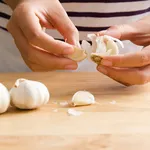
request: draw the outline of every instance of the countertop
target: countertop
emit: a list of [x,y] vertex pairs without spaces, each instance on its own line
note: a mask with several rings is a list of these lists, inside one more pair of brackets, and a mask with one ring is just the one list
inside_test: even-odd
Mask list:
[[[99,73],[85,73],[87,72],[73,73],[54,72],[48,73],[33,73],[6,73],[0,74],[0,82],[4,84],[9,90],[13,85],[17,78],[24,78],[39,81],[43,83],[47,86],[51,96],[48,104],[38,109],[29,111],[21,110],[11,107],[10,107],[6,113],[0,115],[0,150],[29,150],[33,149],[40,150],[149,150],[150,144],[150,85],[148,84],[140,86],[136,86],[126,87]],[[90,92],[95,96],[96,102],[95,104],[81,107],[74,107],[67,105],[59,105],[63,102],[70,101],[74,93],[80,90],[85,90]],[[80,116],[72,116],[68,115],[67,110],[70,108],[83,112]]]

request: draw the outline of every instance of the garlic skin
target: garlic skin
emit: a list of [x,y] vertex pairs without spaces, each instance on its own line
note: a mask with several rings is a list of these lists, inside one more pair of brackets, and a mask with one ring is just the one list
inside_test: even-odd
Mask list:
[[9,92],[5,86],[1,83],[0,84],[0,113],[2,113],[6,112],[10,104],[10,97]]
[[86,58],[90,61],[91,61],[91,56],[90,58],[92,51],[91,44],[89,43],[85,40],[83,40],[81,44],[81,48],[85,50],[86,50],[86,54],[87,54]]
[[81,45],[82,48],[89,52],[88,55],[89,55],[88,58],[90,57],[92,61],[93,61],[98,64],[99,64],[103,56],[118,55],[119,53],[119,49],[117,45],[114,41],[116,41],[120,44],[123,49],[124,47],[123,43],[119,40],[110,36],[106,35],[100,36],[95,35],[97,34],[88,34],[87,37],[92,41],[92,45],[90,48],[87,41],[84,41],[84,44]]
[[87,57],[87,55],[84,49],[75,47],[74,49],[74,53],[70,55],[66,56],[69,58],[77,62],[79,62],[83,60]]
[[86,91],[79,91],[75,93],[72,98],[72,102],[71,100],[73,106],[77,106],[88,105],[96,103],[95,102],[95,98],[94,97],[90,92]]
[[70,108],[71,109],[68,109],[67,113],[71,116],[80,116],[83,112],[75,110]]
[[10,91],[11,103],[11,105],[16,107],[20,109],[34,109],[39,108],[39,107],[48,103],[50,96],[50,94],[47,88],[43,83],[36,81],[29,80],[21,78],[16,80],[15,84]]

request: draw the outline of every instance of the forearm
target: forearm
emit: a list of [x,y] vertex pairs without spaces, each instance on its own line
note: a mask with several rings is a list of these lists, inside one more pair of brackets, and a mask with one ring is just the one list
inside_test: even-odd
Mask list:
[[4,2],[8,4],[11,8],[13,11],[15,9],[17,5],[21,0],[4,0]]

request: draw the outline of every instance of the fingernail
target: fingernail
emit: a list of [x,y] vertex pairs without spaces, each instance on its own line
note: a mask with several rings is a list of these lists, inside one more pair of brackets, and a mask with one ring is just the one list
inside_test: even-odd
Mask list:
[[107,66],[111,67],[109,66],[112,66],[112,62],[107,60],[102,59],[101,61],[101,65]]
[[104,74],[107,74],[107,70],[102,66],[100,66],[99,65],[98,70]]
[[72,47],[65,49],[63,52],[64,55],[72,54],[74,52],[74,48]]
[[77,69],[77,65],[68,65],[64,67],[66,68],[65,69],[69,70],[73,70]]

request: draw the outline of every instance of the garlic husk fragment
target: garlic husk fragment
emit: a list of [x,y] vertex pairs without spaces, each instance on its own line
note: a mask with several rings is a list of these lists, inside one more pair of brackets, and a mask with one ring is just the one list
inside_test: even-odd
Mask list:
[[75,110],[76,109],[70,109],[72,108],[68,109],[68,111],[67,111],[70,116],[80,116],[83,112]]
[[90,61],[91,61],[91,57],[90,56],[92,52],[91,44],[85,40],[83,40],[81,44],[81,48],[85,50],[86,50],[86,54],[87,54],[86,58]]
[[68,106],[68,102],[66,101],[62,102],[59,103],[59,104],[64,107],[67,106]]
[[3,113],[7,111],[10,104],[10,97],[9,92],[5,86],[1,83],[0,84],[0,113]]
[[11,103],[11,105],[21,109],[34,109],[39,107],[48,103],[50,96],[50,94],[47,88],[43,83],[36,81],[29,80],[21,78],[16,80],[15,84],[10,91]]
[[73,106],[77,106],[88,105],[96,103],[95,102],[95,98],[94,97],[90,92],[86,91],[79,91],[75,93],[72,98],[72,104]]
[[66,56],[69,58],[77,62],[79,62],[83,60],[87,57],[86,51],[85,50],[81,48],[75,47],[74,49],[74,53],[70,55]]

